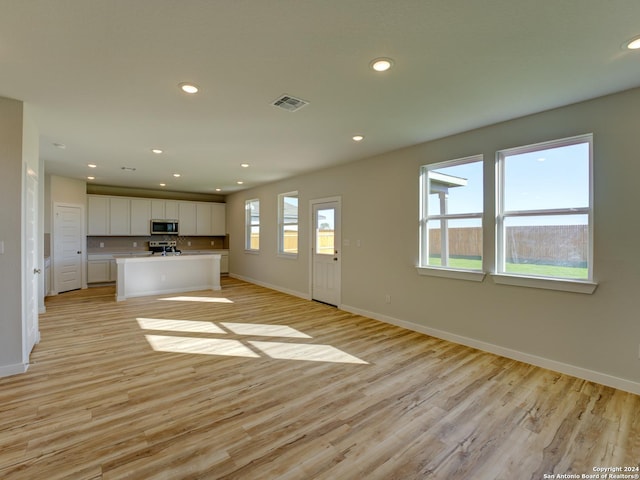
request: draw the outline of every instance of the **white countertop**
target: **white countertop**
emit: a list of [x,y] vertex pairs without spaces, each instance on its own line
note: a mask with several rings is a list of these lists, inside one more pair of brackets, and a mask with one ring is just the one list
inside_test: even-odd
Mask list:
[[[149,251],[99,251],[93,250],[88,252],[88,260],[110,260],[116,258],[145,257],[149,257],[151,256],[158,257],[162,255],[159,253],[153,254]],[[230,251],[227,249],[208,249],[206,250],[183,250],[180,254],[186,256],[210,254],[217,254],[226,255]]]
[[188,253],[168,253],[165,255],[158,254],[154,255],[112,255],[118,264],[123,263],[154,262],[159,261],[193,260],[197,260],[195,257],[199,257],[198,259],[202,259],[208,257],[221,257],[221,253],[209,253],[196,253],[192,254]]

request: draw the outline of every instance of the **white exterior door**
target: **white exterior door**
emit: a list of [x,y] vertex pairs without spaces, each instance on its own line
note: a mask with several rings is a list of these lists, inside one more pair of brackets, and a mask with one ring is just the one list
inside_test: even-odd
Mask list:
[[56,205],[54,215],[54,286],[57,293],[78,289],[82,288],[82,254],[83,248],[82,221],[83,209],[79,206]]
[[340,302],[341,286],[341,266],[340,199],[328,201],[319,200],[311,202],[312,206],[313,230],[312,239],[312,299],[332,305],[338,306]]
[[39,276],[41,272],[38,266],[39,257],[38,250],[38,179],[32,170],[27,168],[25,195],[25,245],[24,308],[24,336],[23,361],[26,365],[29,360],[29,355],[34,346],[39,340],[39,299],[38,295],[39,289]]

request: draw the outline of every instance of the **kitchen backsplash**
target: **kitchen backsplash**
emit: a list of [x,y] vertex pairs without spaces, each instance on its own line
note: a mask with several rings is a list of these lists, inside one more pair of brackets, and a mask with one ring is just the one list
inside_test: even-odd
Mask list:
[[124,236],[120,237],[112,236],[87,236],[87,251],[91,253],[127,251],[128,252],[145,251],[149,251],[149,241],[154,240],[176,240],[178,249],[183,251],[190,250],[221,249],[228,249],[228,236],[203,237],[201,236],[193,237],[185,236],[156,235],[152,236]]

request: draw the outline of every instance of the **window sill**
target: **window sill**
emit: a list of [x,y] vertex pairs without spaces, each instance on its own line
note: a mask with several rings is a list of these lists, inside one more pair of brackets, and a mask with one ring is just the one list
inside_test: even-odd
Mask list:
[[260,253],[260,250],[255,250],[245,249],[245,253],[249,254],[253,254],[256,255]]
[[277,257],[287,259],[293,260],[297,260],[298,259],[298,255],[296,254],[283,253],[279,252],[277,255]]
[[495,284],[518,286],[562,291],[585,294],[592,294],[596,289],[598,284],[593,282],[562,279],[556,279],[537,277],[530,277],[502,274],[491,274],[493,280]]
[[481,282],[485,279],[486,273],[481,271],[462,270],[445,268],[431,267],[422,267],[418,266],[416,269],[419,275],[426,276],[430,276],[470,281]]

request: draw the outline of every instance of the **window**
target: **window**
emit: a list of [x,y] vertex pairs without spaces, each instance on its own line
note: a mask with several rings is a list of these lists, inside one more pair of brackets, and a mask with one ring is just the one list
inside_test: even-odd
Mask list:
[[428,268],[439,269],[477,271],[482,271],[483,228],[482,224],[483,208],[483,155],[469,157],[421,167],[420,261],[419,273],[431,275]]
[[497,157],[496,232],[496,274],[514,276],[585,281],[592,281],[592,226],[593,222],[592,197],[592,134],[499,151]]
[[278,195],[278,253],[282,255],[291,256],[297,256],[298,252],[298,192],[290,192]]
[[259,251],[260,231],[260,201],[257,199],[253,199],[245,201],[245,249],[248,251]]

